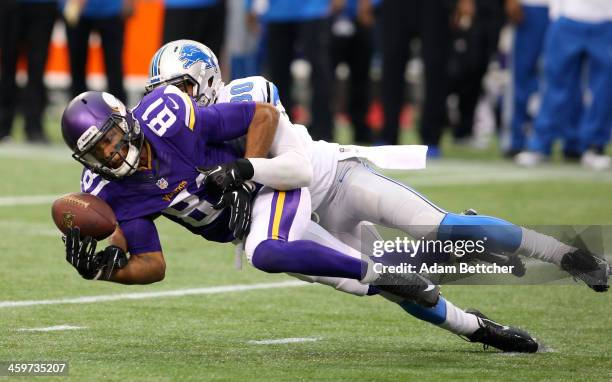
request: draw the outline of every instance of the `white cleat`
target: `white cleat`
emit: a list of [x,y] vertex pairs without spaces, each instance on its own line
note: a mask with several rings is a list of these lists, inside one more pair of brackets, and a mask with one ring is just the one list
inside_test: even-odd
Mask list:
[[604,154],[600,154],[593,150],[588,150],[581,156],[581,163],[583,167],[591,170],[600,171],[609,169],[612,165],[612,161],[610,157]]
[[514,160],[516,164],[522,167],[531,168],[535,167],[545,162],[546,158],[543,154],[536,152],[528,151],[524,151],[519,153],[515,156]]

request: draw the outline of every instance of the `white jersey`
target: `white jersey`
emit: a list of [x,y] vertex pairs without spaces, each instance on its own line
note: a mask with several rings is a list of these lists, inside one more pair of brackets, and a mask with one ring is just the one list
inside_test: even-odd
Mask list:
[[[309,188],[312,200],[312,206],[313,212],[320,205],[328,191],[334,179],[338,162],[339,148],[339,144],[322,141],[313,141],[306,128],[301,125],[295,124],[294,126],[297,130],[299,135],[308,154],[313,168],[313,179]],[[225,103],[247,101],[263,102],[272,104],[282,113],[286,113],[285,109],[280,101],[277,88],[273,83],[260,76],[254,76],[234,80],[222,88],[219,93],[217,103]]]
[[580,22],[595,23],[612,21],[612,1],[608,0],[550,0],[551,18],[564,17]]

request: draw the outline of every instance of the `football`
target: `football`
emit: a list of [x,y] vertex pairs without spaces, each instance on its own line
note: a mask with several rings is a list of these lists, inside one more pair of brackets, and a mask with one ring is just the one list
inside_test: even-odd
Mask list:
[[105,239],[113,233],[117,225],[117,221],[114,213],[110,206],[104,201],[96,196],[86,193],[70,193],[55,200],[52,206],[52,217],[57,227],[65,234],[72,227],[80,227],[81,236],[91,236],[97,240]]

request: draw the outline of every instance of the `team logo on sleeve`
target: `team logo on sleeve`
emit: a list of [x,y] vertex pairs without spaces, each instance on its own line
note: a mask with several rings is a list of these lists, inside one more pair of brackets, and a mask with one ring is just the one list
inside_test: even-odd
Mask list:
[[212,58],[203,51],[195,45],[188,44],[183,46],[181,50],[179,55],[179,59],[183,64],[183,69],[188,69],[196,63],[201,62],[205,63],[206,68],[209,68],[213,66]]

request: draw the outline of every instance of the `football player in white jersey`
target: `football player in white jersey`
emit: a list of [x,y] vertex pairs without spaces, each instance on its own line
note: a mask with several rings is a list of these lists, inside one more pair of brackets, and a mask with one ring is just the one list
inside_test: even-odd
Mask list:
[[[400,229],[412,237],[445,240],[474,240],[487,236],[489,241],[489,251],[513,256],[519,253],[556,264],[583,281],[596,291],[607,291],[607,263],[588,253],[560,242],[555,239],[492,217],[449,213],[436,206],[411,188],[374,172],[366,163],[378,154],[352,146],[348,147],[323,141],[313,142],[304,127],[289,122],[274,84],[259,76],[237,79],[226,85],[221,80],[220,69],[214,53],[202,44],[186,39],[165,44],[152,58],[147,86],[149,91],[162,84],[173,84],[190,95],[201,105],[229,102],[254,101],[273,104],[281,113],[287,124],[293,127],[293,140],[296,132],[309,157],[313,172],[309,188],[312,198],[312,211],[319,225],[313,223],[305,238],[355,256],[361,256],[362,248],[372,248],[371,243],[380,238],[373,224]],[[476,333],[487,327],[485,320],[455,307],[449,302],[441,298],[434,308],[424,308],[408,301],[396,301],[403,309],[417,317],[478,341]],[[290,188],[292,177],[299,176],[301,170],[291,165],[291,158],[283,158],[276,167],[267,162],[268,170],[264,169],[259,158],[247,158],[260,176],[256,181],[279,189]],[[295,275],[300,278],[333,286],[337,289],[358,295],[372,294],[372,287],[349,279]],[[239,169],[229,164],[216,170],[227,175],[243,180]],[[271,146],[283,145],[283,132],[277,134]]]

